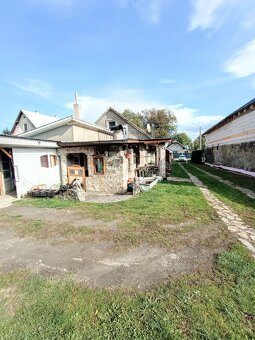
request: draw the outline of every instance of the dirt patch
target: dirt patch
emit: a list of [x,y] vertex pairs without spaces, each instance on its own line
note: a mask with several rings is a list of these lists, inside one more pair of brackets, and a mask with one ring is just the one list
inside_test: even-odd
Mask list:
[[[89,244],[87,243],[51,244],[45,240],[37,240],[31,237],[20,238],[13,230],[1,228],[0,233],[0,272],[9,272],[21,269],[28,269],[34,273],[50,276],[65,277],[72,277],[75,281],[84,283],[92,287],[116,289],[121,287],[128,288],[144,289],[154,286],[159,283],[168,281],[172,277],[197,270],[210,270],[215,255],[224,250],[231,241],[217,224],[203,230],[193,230],[177,236],[172,249],[146,244],[116,250],[112,241]],[[182,238],[182,244],[177,240]]]

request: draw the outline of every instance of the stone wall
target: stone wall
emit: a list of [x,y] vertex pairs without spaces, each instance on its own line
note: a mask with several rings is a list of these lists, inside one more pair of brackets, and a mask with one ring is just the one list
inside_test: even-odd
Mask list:
[[246,143],[225,145],[214,146],[214,147],[206,148],[205,152],[206,158],[206,162],[213,164],[219,164],[223,165],[251,171],[255,171],[255,142],[250,142]]
[[[122,194],[127,191],[128,169],[128,161],[121,147],[118,146],[114,148],[110,146],[108,150],[107,149],[99,151],[96,147],[86,147],[64,148],[60,149],[59,153],[61,161],[62,183],[68,183],[67,172],[67,155],[74,153],[84,153],[87,157],[87,161],[88,175],[85,180],[86,184],[85,192],[93,192],[113,194],[117,193]],[[105,174],[95,174],[93,166],[93,156],[100,156],[104,159],[105,165]]]

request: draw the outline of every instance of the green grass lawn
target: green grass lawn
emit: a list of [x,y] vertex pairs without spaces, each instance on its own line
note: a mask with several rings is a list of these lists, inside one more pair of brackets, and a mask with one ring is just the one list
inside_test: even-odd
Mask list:
[[[53,279],[35,275],[25,271],[13,272],[9,274],[0,273],[0,340],[47,339],[94,339],[138,340],[155,339],[253,339],[255,332],[255,262],[238,242],[216,257],[210,270],[201,269],[193,273],[170,279],[168,283],[143,292],[131,290],[95,290],[67,279]],[[103,221],[119,220],[123,239],[132,242],[155,242],[160,245],[171,246],[171,242],[176,242],[170,231],[161,227],[165,224],[176,224],[191,220],[194,228],[205,225],[210,228],[210,224],[219,222],[215,212],[207,203],[199,189],[190,183],[176,183],[162,182],[149,192],[124,202],[105,204],[79,203],[73,201],[56,199],[32,199],[22,200],[16,204],[48,208],[68,209],[81,212],[84,217],[95,217]],[[227,201],[237,194],[235,190],[229,194],[229,188],[220,183],[209,178],[190,165],[185,165],[192,172],[205,180],[215,191],[218,196],[222,195]],[[44,230],[44,221],[39,219],[28,222],[24,227],[33,237]],[[231,201],[245,208],[246,201],[240,192]],[[178,234],[184,229],[176,229]],[[7,217],[1,214],[1,220]],[[18,215],[12,220],[19,220]],[[247,213],[248,219],[252,217]]]
[[[193,228],[214,223],[218,220],[217,214],[207,203],[199,189],[195,187],[192,183],[175,183],[163,181],[151,190],[129,200],[120,202],[107,204],[85,203],[55,198],[47,199],[24,199],[17,202],[20,205],[28,205],[36,207],[45,208],[72,209],[77,210],[82,214],[84,218],[92,218],[105,222],[118,221],[118,233],[107,235],[111,238],[112,236],[117,243],[135,244],[143,242],[154,243],[166,246],[171,246],[173,241],[172,235],[180,230],[174,228],[171,230],[164,228],[164,225],[177,225],[184,222],[188,222],[186,229],[182,227],[183,232],[189,228]],[[23,233],[27,231],[28,234],[32,232],[34,236],[43,234],[44,230],[43,226],[38,222],[33,226],[27,220],[25,224],[21,218],[20,224],[16,218],[17,228],[22,228]],[[73,231],[69,227],[69,234]],[[88,236],[82,235],[83,239]],[[73,232],[77,232],[77,227]],[[2,215],[2,219],[6,218]],[[67,229],[63,228],[63,232]]]
[[181,167],[179,162],[175,161],[172,164],[172,176],[174,177],[185,178],[189,178],[187,174]]
[[235,245],[231,250],[221,254],[218,258],[212,272],[206,275],[199,273],[184,276],[174,280],[168,284],[143,293],[121,291],[93,290],[66,280],[53,280],[20,272],[0,275],[0,340],[13,339],[17,340],[30,339],[94,339],[139,340],[154,339],[253,339],[255,332],[255,262],[246,252],[241,245]]
[[[208,188],[212,193],[240,215],[240,216],[250,227],[255,227],[255,200],[246,196],[245,194],[211,177],[200,171],[200,167],[191,163],[189,163],[184,165],[187,170],[194,175],[200,179]],[[247,184],[250,180],[250,178],[246,178]]]
[[225,180],[228,180],[234,184],[239,186],[245,188],[249,189],[255,192],[255,178],[245,176],[228,172],[221,169],[213,168],[209,166],[202,164],[197,164],[196,166],[212,174],[220,177]]

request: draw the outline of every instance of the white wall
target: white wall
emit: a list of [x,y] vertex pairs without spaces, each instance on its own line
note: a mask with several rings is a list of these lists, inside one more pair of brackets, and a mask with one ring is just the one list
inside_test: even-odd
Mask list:
[[242,116],[237,118],[225,125],[210,133],[206,137],[206,146],[208,147],[227,144],[235,144],[244,143],[248,142],[255,141],[255,110]]
[[24,131],[24,124],[27,124],[27,130],[28,132],[29,131],[35,128],[33,124],[32,125],[29,119],[28,121],[28,118],[24,115],[22,114],[21,118],[20,118],[19,122],[16,127],[13,133],[13,135],[17,135],[22,133],[26,131]]
[[[53,155],[57,156],[56,149],[40,148],[13,148],[13,157],[16,183],[17,197],[20,197],[25,194],[30,190],[32,186],[40,184],[46,184],[48,188],[55,184],[59,184],[61,180],[60,179],[60,175],[59,160],[57,160],[57,165],[53,167],[46,168],[41,166],[40,157],[44,155]],[[50,165],[50,159],[49,162]]]

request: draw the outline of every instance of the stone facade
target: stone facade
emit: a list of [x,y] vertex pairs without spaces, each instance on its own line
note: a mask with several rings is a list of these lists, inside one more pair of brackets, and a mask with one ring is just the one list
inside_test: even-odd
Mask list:
[[206,162],[213,164],[219,164],[236,168],[243,169],[250,171],[255,171],[255,142],[246,142],[248,143],[232,144],[226,145],[222,145],[211,147],[206,148],[205,152]]
[[[129,177],[129,171],[128,160],[125,156],[125,151],[122,150],[120,146],[112,147],[99,150],[97,147],[79,147],[63,148],[59,149],[59,155],[61,160],[62,182],[67,183],[68,182],[67,173],[67,168],[68,164],[67,157],[68,154],[86,154],[86,160],[87,175],[85,179],[85,192],[96,192],[112,194],[124,194],[127,190],[127,181]],[[104,162],[104,174],[95,174],[94,169],[93,162],[93,158],[100,156]]]

